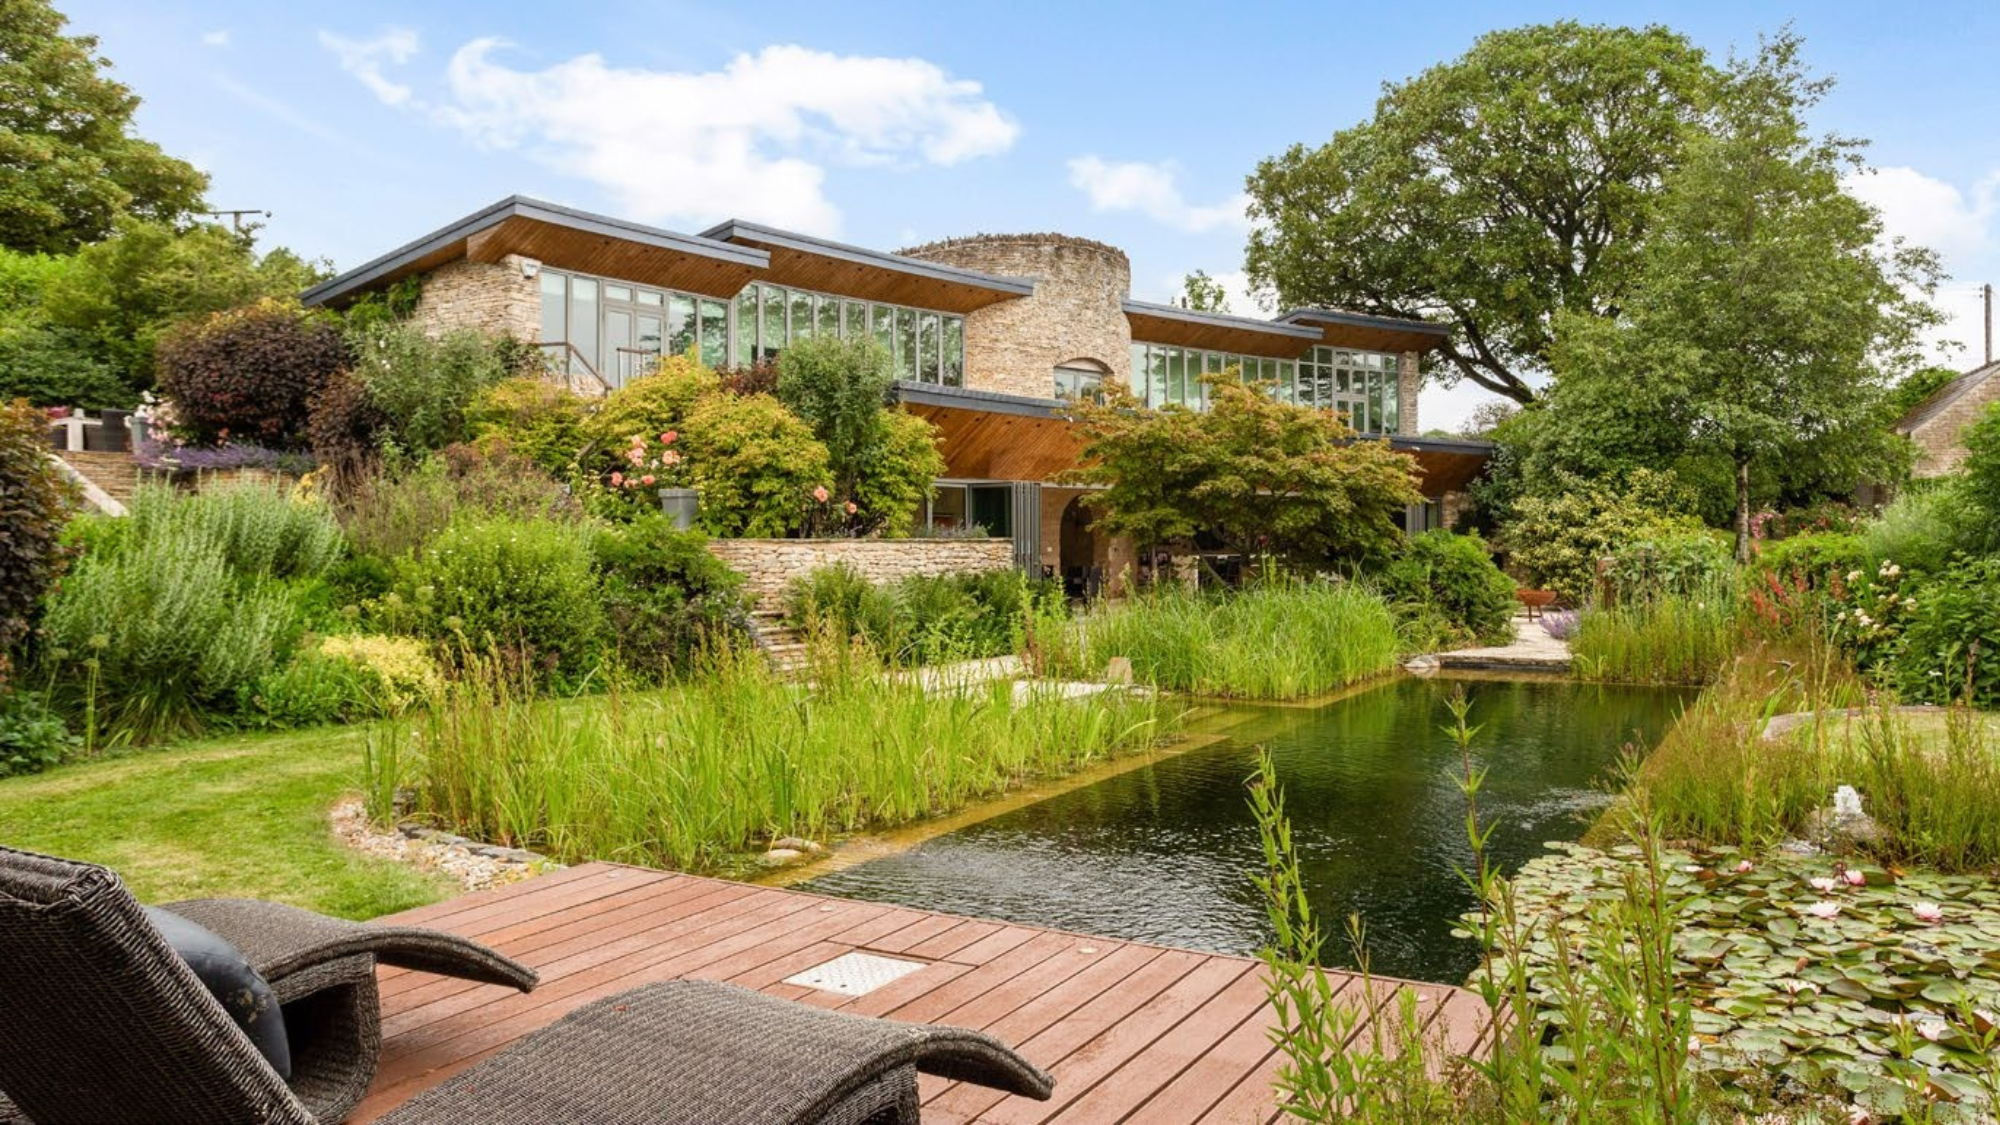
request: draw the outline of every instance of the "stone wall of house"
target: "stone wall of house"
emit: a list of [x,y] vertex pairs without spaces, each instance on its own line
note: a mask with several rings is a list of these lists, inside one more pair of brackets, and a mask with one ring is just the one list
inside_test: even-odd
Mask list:
[[1087,489],[1046,486],[1041,490],[1040,563],[1055,577],[1064,577],[1068,565],[1089,565],[1097,567],[1112,593],[1121,588],[1124,575],[1134,566],[1136,557],[1132,540],[1125,536],[1113,536],[1099,530],[1092,533],[1092,556],[1087,564],[1076,563],[1064,559],[1062,553],[1062,529],[1064,517],[1070,505],[1086,493]]
[[497,263],[462,260],[448,263],[426,275],[412,320],[434,334],[453,329],[472,328],[531,342],[538,340],[540,329],[540,299],[537,279],[524,275],[523,265],[530,260],[510,254]]
[[1907,433],[1916,446],[1918,456],[1913,471],[1918,478],[1942,477],[1959,469],[1968,453],[1963,442],[1964,431],[1992,404],[2000,401],[2000,366],[1989,370],[1945,408]]
[[1420,433],[1418,405],[1421,387],[1420,352],[1407,351],[1400,354],[1398,366],[1398,422],[1396,432],[1403,435],[1416,435]]
[[760,609],[778,610],[789,582],[817,568],[845,561],[873,582],[881,584],[916,575],[928,576],[1007,569],[1014,565],[1011,539],[712,539],[707,549],[746,578],[746,588]]
[[1075,360],[1094,360],[1122,384],[1129,381],[1131,333],[1122,305],[1130,290],[1130,264],[1125,254],[1114,247],[1084,239],[1054,234],[985,235],[949,240],[901,251],[903,255],[991,274],[1034,279],[1036,291],[1030,296],[1001,301],[970,313],[965,317],[966,388],[1041,398],[1053,397],[1054,367]]

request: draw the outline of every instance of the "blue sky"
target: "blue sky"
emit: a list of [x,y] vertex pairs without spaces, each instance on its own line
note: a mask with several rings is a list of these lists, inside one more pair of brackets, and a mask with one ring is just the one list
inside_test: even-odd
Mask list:
[[[1897,231],[1941,251],[1953,276],[1938,298],[1964,351],[1939,353],[1959,368],[1978,362],[1977,282],[2000,281],[2000,91],[1992,77],[2000,5],[1710,2],[1671,4],[967,4],[391,3],[357,0],[335,5],[57,0],[75,32],[98,34],[120,77],[142,95],[141,131],[213,174],[213,204],[271,210],[266,237],[347,268],[504,195],[520,193],[689,231],[735,216],[884,248],[974,231],[1056,230],[1114,242],[1132,256],[1134,297],[1162,299],[1194,268],[1233,280],[1242,263],[1241,182],[1258,160],[1296,142],[1314,143],[1370,114],[1379,86],[1458,55],[1484,30],[1561,18],[1673,25],[1719,56],[1791,21],[1805,37],[1809,64],[1840,79],[1816,124],[1870,140],[1876,174],[1856,182]],[[1467,388],[1426,390],[1425,425],[1452,425],[1483,396]],[[1239,293],[1234,311],[1259,312]]]

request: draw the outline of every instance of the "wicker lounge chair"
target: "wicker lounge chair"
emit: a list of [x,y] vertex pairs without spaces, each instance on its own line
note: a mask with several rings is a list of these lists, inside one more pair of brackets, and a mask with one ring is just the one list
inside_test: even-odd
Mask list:
[[[0,1122],[328,1122],[341,1120],[372,1082],[380,1036],[373,977],[376,960],[531,989],[533,972],[466,939],[430,931],[349,923],[275,905],[206,899],[171,908],[239,945],[282,1001],[294,1057],[290,1084],[281,1079],[153,926],[117,876],[105,868],[0,848]],[[760,1125],[766,1122],[916,1122],[916,1070],[971,1081],[1031,1097],[1048,1098],[1053,1080],[1000,1043],[976,1032],[863,1018],[778,1000],[714,982],[674,981],[649,986],[590,1004],[396,1110],[385,1122],[625,1122]]]

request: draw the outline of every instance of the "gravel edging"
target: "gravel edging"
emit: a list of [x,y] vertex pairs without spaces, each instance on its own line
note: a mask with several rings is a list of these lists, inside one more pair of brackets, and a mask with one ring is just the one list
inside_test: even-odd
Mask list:
[[348,798],[334,805],[329,816],[333,834],[344,846],[367,855],[399,862],[418,870],[448,875],[470,892],[514,883],[567,866],[530,851],[487,844],[413,823],[400,824],[394,831],[383,831],[370,823],[360,798]]

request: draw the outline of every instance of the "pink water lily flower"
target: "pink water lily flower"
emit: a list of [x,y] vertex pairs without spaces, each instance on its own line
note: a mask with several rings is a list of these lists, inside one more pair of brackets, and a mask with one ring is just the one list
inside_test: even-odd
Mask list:
[[1918,920],[1927,924],[1935,925],[1942,921],[1943,913],[1941,906],[1936,903],[1918,902],[1912,906],[1913,913]]
[[1841,908],[1838,903],[1830,901],[1821,901],[1813,904],[1806,909],[1806,913],[1824,920],[1831,920],[1839,914]]
[[1751,861],[1747,859],[1743,859],[1736,865],[1735,870],[1737,874],[1746,874],[1752,871],[1754,866]]
[[1839,885],[1839,880],[1832,877],[1814,877],[1808,880],[1810,886],[1817,891],[1824,894],[1833,892]]
[[1848,885],[1857,887],[1864,886],[1867,881],[1867,877],[1862,871],[1850,868],[1842,874]]

